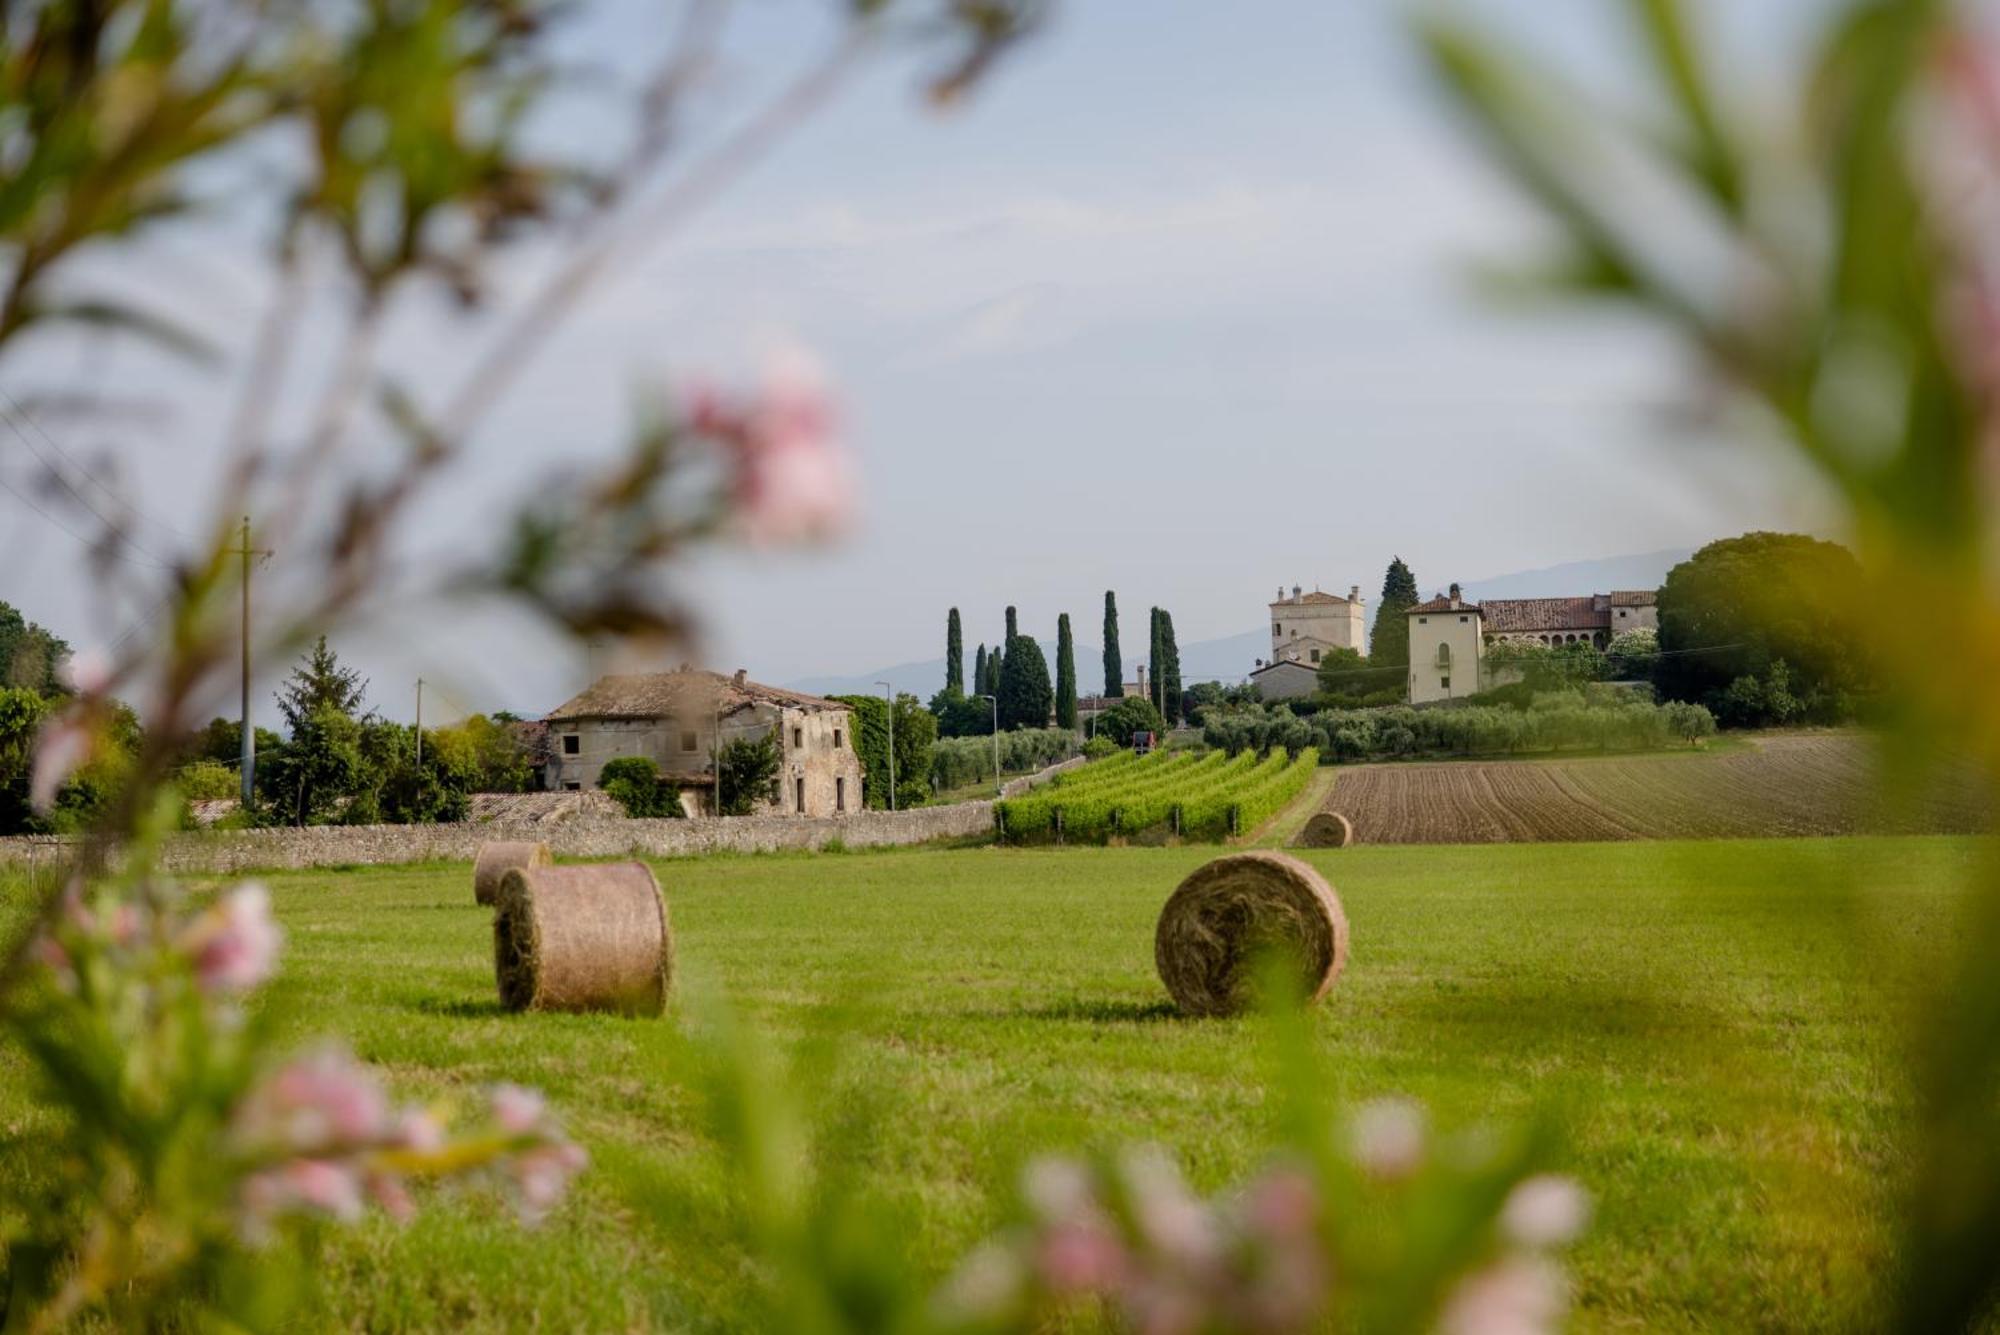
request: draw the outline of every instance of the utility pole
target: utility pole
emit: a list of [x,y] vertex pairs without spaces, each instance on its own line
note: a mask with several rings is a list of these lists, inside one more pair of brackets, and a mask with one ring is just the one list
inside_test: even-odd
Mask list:
[[240,790],[243,811],[247,814],[252,806],[256,756],[255,733],[250,706],[252,645],[251,634],[251,590],[252,560],[253,556],[268,556],[271,552],[254,549],[251,545],[250,519],[246,513],[241,522],[241,544],[238,552],[242,561],[241,623],[241,703]]
[[420,676],[416,682],[415,731],[415,760],[417,771],[421,773],[422,761],[422,702],[424,681]]
[[893,813],[896,809],[895,746],[895,702],[892,683],[879,681],[875,684],[884,689],[888,710],[888,737],[887,741],[889,788],[889,810]]

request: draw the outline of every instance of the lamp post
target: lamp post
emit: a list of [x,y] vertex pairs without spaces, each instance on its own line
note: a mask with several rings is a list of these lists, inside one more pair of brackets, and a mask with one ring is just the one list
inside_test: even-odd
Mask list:
[[892,684],[888,682],[879,681],[875,684],[883,688],[888,709],[888,736],[887,740],[889,783],[889,808],[892,813],[896,810],[895,744],[894,726],[895,722],[895,701]]
[[1001,791],[1000,749],[997,719],[997,695],[980,694],[977,698],[988,700],[992,708],[992,731],[995,767],[996,794]]

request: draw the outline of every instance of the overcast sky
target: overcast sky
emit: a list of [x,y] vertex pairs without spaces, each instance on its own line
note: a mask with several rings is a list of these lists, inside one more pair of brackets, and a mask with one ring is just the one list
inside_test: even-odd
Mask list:
[[[698,371],[748,376],[771,347],[792,341],[813,349],[837,381],[863,475],[864,525],[846,546],[803,555],[706,558],[691,571],[709,633],[697,656],[769,681],[863,670],[938,653],[948,606],[964,609],[968,644],[995,638],[1007,603],[1041,636],[1068,610],[1093,643],[1104,589],[1117,588],[1128,624],[1153,602],[1171,607],[1183,642],[1254,629],[1279,583],[1376,592],[1391,554],[1408,559],[1425,587],[1566,561],[1688,545],[1747,529],[1821,522],[1802,480],[1768,455],[1677,437],[1657,412],[1686,386],[1671,353],[1641,329],[1610,318],[1494,311],[1470,293],[1471,261],[1522,256],[1529,220],[1470,152],[1422,76],[1392,3],[1074,1],[964,109],[940,117],[919,103],[913,61],[891,52],[700,222],[605,292],[501,403],[453,497],[425,510],[423,542],[451,549],[488,541],[499,500],[618,439],[639,388]],[[129,392],[172,411],[136,422],[46,423],[72,453],[104,460],[130,483],[156,549],[201,524],[229,376],[188,374],[124,353],[47,346],[7,366],[4,387],[23,396],[79,383]],[[425,610],[352,639],[384,712],[407,717],[407,681],[424,672],[460,707],[541,712],[580,687],[589,662],[532,629],[485,618],[458,626]],[[73,540],[0,493],[0,595],[83,646],[114,639],[151,605],[147,591],[96,597]],[[168,237],[116,275],[185,306],[236,351],[266,289],[261,272],[213,236]],[[713,86],[709,128],[724,126],[815,47],[823,4],[752,5]],[[1587,80],[1614,84],[1622,39],[1606,0],[1492,0],[1467,6],[1566,56]],[[1767,70],[1804,4],[1711,5],[1741,70]],[[456,366],[483,326],[417,310],[385,354],[419,375]],[[603,2],[573,48],[616,69],[652,39],[658,6]],[[0,431],[0,475],[24,480],[33,463]],[[551,131],[588,141],[594,126],[587,98]]]

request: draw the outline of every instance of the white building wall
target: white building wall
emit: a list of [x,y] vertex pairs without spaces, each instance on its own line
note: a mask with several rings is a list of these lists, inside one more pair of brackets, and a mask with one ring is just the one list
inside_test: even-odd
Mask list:
[[1417,704],[1461,697],[1479,692],[1483,649],[1482,620],[1476,608],[1467,607],[1453,610],[1409,614],[1410,667],[1408,685],[1410,703]]

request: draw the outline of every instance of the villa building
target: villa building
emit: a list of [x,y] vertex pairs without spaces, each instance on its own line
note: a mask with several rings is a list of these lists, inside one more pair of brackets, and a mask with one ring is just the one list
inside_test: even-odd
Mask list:
[[780,759],[778,792],[759,813],[830,817],[861,809],[863,777],[850,710],[838,702],[749,681],[741,669],[731,676],[684,667],[674,672],[605,676],[547,716],[548,758],[544,773],[547,788],[557,791],[593,788],[605,763],[620,756],[644,756],[656,762],[664,782],[678,789],[689,816],[713,812],[716,786],[714,759],[720,745],[777,735]]
[[1653,591],[1624,591],[1575,597],[1466,601],[1455,583],[1448,592],[1409,609],[1409,698],[1412,705],[1460,697],[1503,684],[1487,669],[1485,650],[1498,643],[1509,642],[1553,647],[1580,643],[1604,650],[1616,634],[1632,630],[1658,630],[1656,595]]

